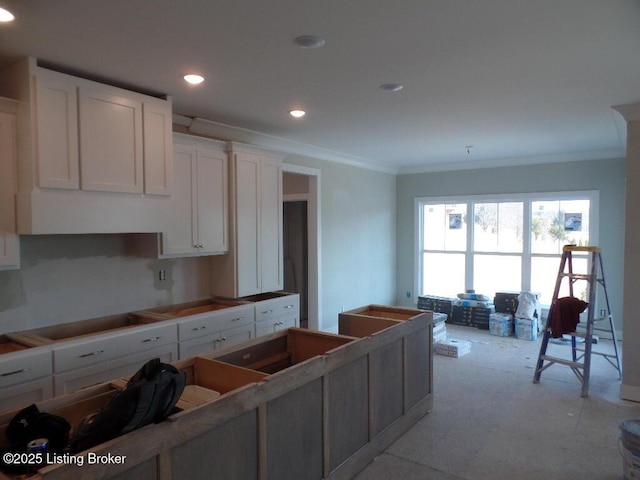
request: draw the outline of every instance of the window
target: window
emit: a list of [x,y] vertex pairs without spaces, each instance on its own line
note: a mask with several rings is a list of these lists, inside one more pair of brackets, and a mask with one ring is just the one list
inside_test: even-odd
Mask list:
[[[416,209],[418,257],[416,273],[417,290],[420,294],[452,297],[468,289],[491,296],[498,291],[533,291],[541,294],[541,303],[549,304],[553,294],[563,246],[567,244],[588,245],[597,244],[597,221],[598,191],[509,195],[479,196],[460,198],[416,198]],[[574,271],[587,271],[587,256],[574,256]],[[574,295],[579,296],[585,293],[574,291]],[[563,291],[560,296],[569,294]]]

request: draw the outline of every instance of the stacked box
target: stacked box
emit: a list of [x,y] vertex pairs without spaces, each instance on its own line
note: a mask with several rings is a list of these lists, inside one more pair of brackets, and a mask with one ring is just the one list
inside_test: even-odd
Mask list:
[[473,326],[484,329],[489,329],[489,325],[490,315],[495,311],[493,307],[471,307],[454,305],[451,318],[448,322],[456,325]]
[[515,318],[515,337],[519,339],[531,341],[537,340],[538,329],[538,325],[537,319],[525,319]]
[[505,313],[509,313],[515,316],[518,306],[518,297],[519,293],[513,292],[496,292],[494,299],[494,304],[496,312]]
[[466,354],[470,352],[471,347],[471,343],[468,341],[453,339],[448,339],[443,341],[436,344],[435,349],[437,354],[453,357],[457,358]]
[[450,298],[446,297],[430,296],[428,295],[418,296],[418,301],[417,308],[423,310],[429,310],[434,312],[443,313],[448,315],[452,315],[452,308],[454,300]]
[[437,343],[446,339],[447,332],[446,331],[446,323],[447,315],[443,313],[433,313],[433,344]]
[[494,313],[490,315],[490,334],[503,337],[507,337],[513,335],[514,331],[514,320],[512,314],[504,313]]

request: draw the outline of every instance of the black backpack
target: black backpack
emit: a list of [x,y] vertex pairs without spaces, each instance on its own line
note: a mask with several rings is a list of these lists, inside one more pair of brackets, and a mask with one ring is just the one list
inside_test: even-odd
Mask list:
[[[12,419],[6,429],[5,433],[9,446],[0,448],[0,471],[12,475],[28,474],[29,466],[25,463],[7,461],[19,453],[26,453],[27,445],[30,441],[42,438],[46,438],[48,442],[47,451],[58,453],[62,452],[67,445],[69,432],[71,427],[68,421],[62,417],[41,411],[33,404],[18,412]],[[8,453],[12,455],[5,456]]]
[[124,389],[116,394],[102,409],[79,425],[69,442],[69,449],[72,453],[80,452],[146,425],[163,421],[173,410],[185,387],[186,373],[177,369],[171,365],[162,363],[156,358],[146,363],[129,381]]

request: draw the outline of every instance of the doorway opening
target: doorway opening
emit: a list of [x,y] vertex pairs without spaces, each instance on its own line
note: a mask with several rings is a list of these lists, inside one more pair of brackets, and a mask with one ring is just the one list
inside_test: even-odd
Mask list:
[[322,331],[320,293],[320,229],[319,194],[320,170],[285,164],[283,170],[283,235],[284,265],[284,287],[286,291],[300,294],[300,326]]

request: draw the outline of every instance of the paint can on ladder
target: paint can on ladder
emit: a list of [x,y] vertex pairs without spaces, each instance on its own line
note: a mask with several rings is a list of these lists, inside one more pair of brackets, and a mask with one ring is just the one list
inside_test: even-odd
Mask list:
[[624,480],[640,479],[640,420],[632,420],[624,420],[620,425],[620,431],[619,448],[623,458]]

